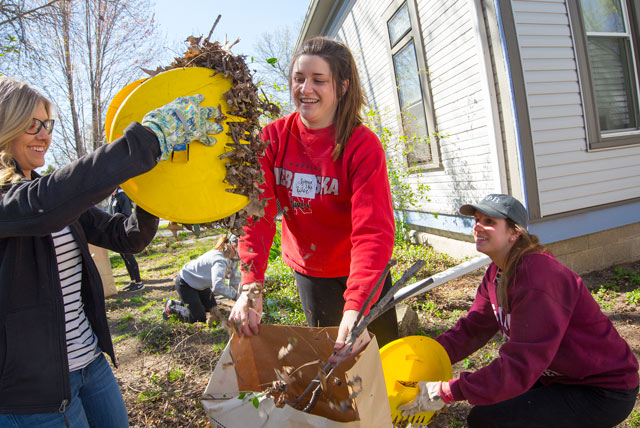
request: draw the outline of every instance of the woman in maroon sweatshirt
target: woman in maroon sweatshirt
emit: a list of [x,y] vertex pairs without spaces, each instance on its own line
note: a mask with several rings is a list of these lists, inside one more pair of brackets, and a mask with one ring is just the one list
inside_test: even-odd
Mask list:
[[399,407],[406,415],[436,410],[453,401],[465,400],[474,405],[467,419],[469,428],[486,427],[496,428],[556,427],[597,428],[612,427],[623,421],[633,409],[638,391],[638,363],[627,343],[620,336],[609,319],[604,315],[579,276],[558,261],[539,242],[537,237],[526,232],[528,216],[522,204],[509,195],[493,194],[486,196],[479,204],[462,206],[459,213],[475,217],[474,235],[477,250],[488,255],[492,261],[478,289],[476,298],[466,317],[459,320],[456,326],[436,338],[448,353],[452,363],[460,361],[483,346],[500,330],[505,340],[496,359],[486,366],[474,372],[462,372],[459,377],[447,382],[420,382],[419,393],[414,401]]

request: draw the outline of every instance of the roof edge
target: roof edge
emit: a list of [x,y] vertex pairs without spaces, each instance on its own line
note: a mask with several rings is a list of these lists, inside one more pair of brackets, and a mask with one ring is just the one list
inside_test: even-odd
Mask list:
[[336,6],[343,2],[340,0],[311,0],[304,19],[295,47],[295,51],[297,51],[304,41],[312,37],[320,35],[326,35],[327,22],[334,17],[334,11],[336,10]]

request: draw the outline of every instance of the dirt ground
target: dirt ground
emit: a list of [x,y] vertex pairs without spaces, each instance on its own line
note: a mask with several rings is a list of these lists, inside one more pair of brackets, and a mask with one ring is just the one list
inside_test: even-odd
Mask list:
[[[208,427],[208,422],[200,403],[200,399],[215,365],[229,337],[224,328],[210,329],[203,324],[187,325],[173,321],[161,320],[161,303],[165,298],[176,297],[171,276],[158,267],[158,275],[146,281],[146,287],[141,291],[130,293],[121,292],[107,299],[111,331],[115,343],[118,366],[114,371],[125,397],[132,427]],[[636,356],[640,360],[640,303],[630,304],[627,293],[640,287],[633,282],[640,277],[640,261],[584,275],[583,280],[593,290],[600,290],[596,298],[622,336],[627,340]],[[434,336],[454,325],[457,319],[465,314],[472,302],[484,270],[474,272],[430,291],[429,302],[418,306],[419,329],[429,335]],[[450,405],[430,422],[429,428],[467,427],[465,420],[470,407],[466,402]],[[462,370],[474,370],[490,362],[497,354],[500,344],[498,337],[466,360],[454,365],[454,377]],[[636,404],[635,412],[619,427],[638,428],[640,405]],[[128,279],[122,268],[114,271],[119,289]],[[220,304],[224,313],[230,302],[222,300]]]

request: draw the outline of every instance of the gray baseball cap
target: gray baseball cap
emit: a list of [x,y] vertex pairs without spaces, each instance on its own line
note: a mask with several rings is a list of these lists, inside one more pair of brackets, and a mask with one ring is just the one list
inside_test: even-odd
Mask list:
[[488,216],[495,218],[508,218],[527,229],[528,221],[528,214],[524,206],[516,199],[510,195],[502,194],[489,194],[482,199],[478,204],[467,204],[460,207],[459,211],[462,215],[473,216],[477,210]]

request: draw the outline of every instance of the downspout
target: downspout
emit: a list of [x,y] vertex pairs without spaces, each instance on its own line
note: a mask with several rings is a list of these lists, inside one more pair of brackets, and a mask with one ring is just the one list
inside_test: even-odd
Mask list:
[[515,92],[512,79],[511,72],[509,53],[506,43],[506,38],[503,25],[502,13],[499,0],[494,0],[494,6],[496,11],[498,30],[499,28],[500,38],[506,64],[507,75],[509,76],[508,83],[510,90],[511,108],[514,119],[515,136],[519,167],[519,173],[522,186],[522,192],[524,196],[522,203],[528,208],[528,200],[526,180],[524,172],[524,161],[522,153],[522,143],[520,133],[520,125],[516,105]]
[[491,64],[488,37],[486,33],[483,9],[482,4],[482,0],[474,0],[469,2],[470,12],[473,17],[472,24],[481,55],[479,55],[479,65],[482,71],[480,74],[481,84],[486,95],[483,99],[485,105],[484,109],[487,113],[487,119],[488,137],[495,139],[495,144],[491,145],[491,153],[498,170],[495,178],[496,186],[501,193],[506,193],[508,189],[507,168],[505,156],[505,147],[500,128],[500,124],[496,90],[496,84],[494,80],[494,75],[495,71]]

